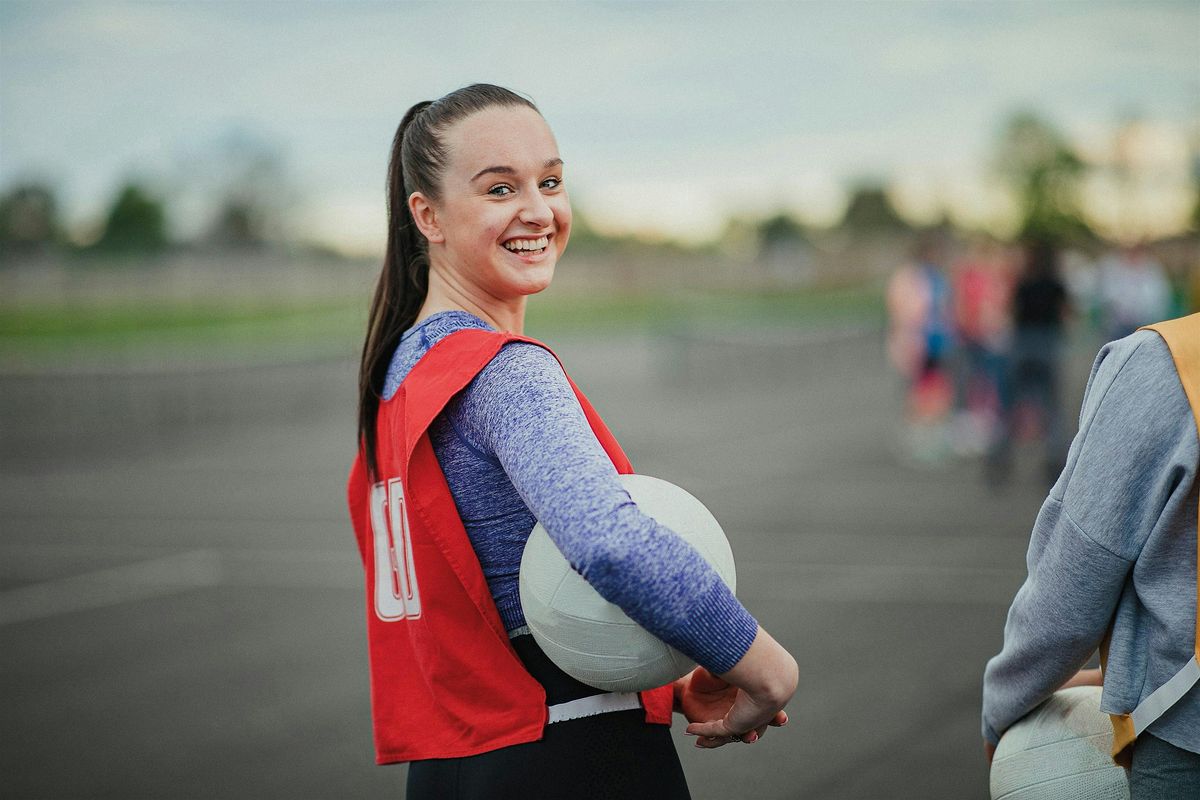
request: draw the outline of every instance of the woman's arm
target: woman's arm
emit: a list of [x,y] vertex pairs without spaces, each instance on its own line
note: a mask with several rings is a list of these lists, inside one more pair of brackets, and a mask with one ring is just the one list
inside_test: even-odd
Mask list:
[[[762,736],[768,726],[781,727],[789,719],[783,709],[795,693],[798,683],[798,667],[793,657],[760,626],[753,643],[743,658],[728,672],[719,676],[697,674],[700,670],[682,678],[676,692],[678,703],[690,722],[685,732],[698,737],[697,747],[716,748],[737,740],[752,743]],[[721,688],[715,681],[736,687],[736,691],[725,692],[716,697]],[[697,711],[704,713],[689,713],[689,700]]]
[[640,511],[618,480],[615,468],[597,441],[557,360],[543,348],[521,343],[508,344],[468,388],[453,418],[460,436],[485,456],[497,460],[528,507],[575,569],[606,599],[623,609],[635,622],[716,674],[729,673],[744,659],[759,633],[759,626],[706,561],[676,534]]
[[1084,400],[1079,432],[1071,447],[1066,470],[1042,507],[1034,527],[1027,557],[1028,577],[1016,595],[1007,618],[1002,651],[988,663],[984,676],[983,736],[994,745],[1005,730],[1070,679],[1087,662],[1108,629],[1128,575],[1160,521],[1167,500],[1191,484],[1179,482],[1193,456],[1187,448],[1195,439],[1195,424],[1166,346],[1155,333],[1140,333],[1107,346],[1097,358]]

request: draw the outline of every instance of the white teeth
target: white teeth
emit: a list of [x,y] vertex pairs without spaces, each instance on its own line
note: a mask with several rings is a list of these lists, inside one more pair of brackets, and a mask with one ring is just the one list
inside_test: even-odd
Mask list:
[[519,251],[523,250],[527,251],[540,250],[548,246],[548,237],[544,236],[537,239],[514,239],[506,242],[502,245],[511,251]]

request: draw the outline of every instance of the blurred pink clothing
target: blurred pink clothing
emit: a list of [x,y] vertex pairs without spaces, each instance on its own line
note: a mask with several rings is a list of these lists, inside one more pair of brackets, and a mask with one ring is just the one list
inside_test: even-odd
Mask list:
[[952,336],[949,286],[938,268],[928,264],[915,263],[903,266],[894,273],[888,284],[886,298],[889,321],[887,348],[889,358],[896,369],[909,380],[914,380],[924,371],[939,364],[946,354]]
[[960,265],[955,274],[954,289],[955,321],[960,338],[965,342],[982,346],[992,351],[1000,351],[1006,348],[1011,334],[1011,319],[1010,310],[1013,290],[1012,281],[997,266],[984,261],[969,261]]

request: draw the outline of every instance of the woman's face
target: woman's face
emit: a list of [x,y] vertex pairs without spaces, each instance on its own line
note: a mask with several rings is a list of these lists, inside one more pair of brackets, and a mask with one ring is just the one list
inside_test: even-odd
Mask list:
[[541,291],[550,284],[556,263],[566,246],[571,228],[571,208],[563,181],[563,167],[553,135],[540,113],[523,106],[489,108],[459,121],[442,134],[449,159],[442,180],[440,199],[432,204],[432,236],[428,229],[432,266],[449,271],[452,278],[466,289],[503,302]]

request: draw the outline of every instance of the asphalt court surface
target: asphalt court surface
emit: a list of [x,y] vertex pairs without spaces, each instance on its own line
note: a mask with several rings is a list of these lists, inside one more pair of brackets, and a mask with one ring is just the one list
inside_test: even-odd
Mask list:
[[[0,795],[16,797],[402,797],[404,768],[372,765],[361,569],[344,508],[343,487],[353,441],[353,365],[312,364],[312,382],[346,387],[343,403],[288,404],[289,414],[156,433],[150,448],[115,439],[78,456],[72,441],[48,441],[37,462],[4,461],[0,492],[0,678],[5,721],[0,727]],[[699,496],[723,523],[737,558],[739,597],[800,662],[801,687],[789,709],[793,723],[755,745],[698,752],[677,723],[673,730],[695,798],[984,798],[987,778],[978,731],[979,675],[999,646],[1006,607],[1022,578],[1026,538],[1045,491],[1029,452],[1012,484],[1000,493],[983,486],[976,463],[965,461],[924,468],[903,465],[895,450],[900,388],[885,367],[878,335],[845,330],[823,338],[684,336],[554,342],[569,370],[612,427],[639,471],[672,480]],[[1076,403],[1085,358],[1075,365],[1070,402]],[[268,376],[256,391],[276,391]]]

